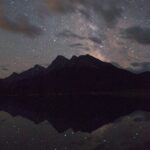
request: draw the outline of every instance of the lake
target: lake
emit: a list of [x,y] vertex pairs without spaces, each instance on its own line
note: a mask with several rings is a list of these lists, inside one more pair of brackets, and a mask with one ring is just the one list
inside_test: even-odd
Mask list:
[[76,132],[70,128],[70,129],[60,133],[52,126],[50,122],[46,120],[39,123],[35,123],[34,121],[30,120],[19,115],[14,116],[4,111],[0,111],[0,148],[3,150],[44,150],[103,150],[125,150],[129,149],[136,150],[148,150],[150,147],[150,113],[142,111],[137,111],[122,117],[113,122],[104,125],[98,128],[90,133],[80,131]]

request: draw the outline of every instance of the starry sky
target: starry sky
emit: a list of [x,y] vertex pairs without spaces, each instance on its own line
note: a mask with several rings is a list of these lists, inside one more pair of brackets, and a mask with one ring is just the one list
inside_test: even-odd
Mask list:
[[103,61],[114,63],[124,68],[137,71],[150,71],[150,0],[73,0],[0,0],[0,78],[6,77],[13,72],[21,72],[37,64],[48,66],[57,55],[63,55],[69,58],[73,55],[91,54]]

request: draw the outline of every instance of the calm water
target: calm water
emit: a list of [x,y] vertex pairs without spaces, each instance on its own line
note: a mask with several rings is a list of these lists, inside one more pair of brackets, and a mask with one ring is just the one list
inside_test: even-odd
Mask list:
[[74,132],[71,128],[62,133],[57,132],[53,127],[47,120],[37,124],[30,120],[20,116],[13,116],[6,112],[2,111],[0,113],[0,145],[2,150],[67,150],[65,149],[72,150],[126,150],[131,148],[136,150],[141,147],[145,149],[140,150],[146,150],[147,146],[149,149],[150,137],[150,112],[145,112],[139,111],[123,117],[119,119],[114,122],[107,124],[99,128],[91,133],[79,132]]

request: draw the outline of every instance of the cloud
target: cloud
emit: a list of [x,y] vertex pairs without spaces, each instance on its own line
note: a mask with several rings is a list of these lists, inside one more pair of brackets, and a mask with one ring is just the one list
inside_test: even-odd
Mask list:
[[140,44],[147,45],[149,45],[150,43],[150,28],[145,28],[147,27],[143,28],[139,26],[132,26],[134,27],[130,27],[126,29],[122,32],[120,33],[124,36],[122,37],[129,39],[134,40]]
[[[120,18],[122,13],[121,9],[116,6],[116,3],[121,0],[119,0],[114,2],[112,6],[112,0],[106,0],[107,7],[106,8],[102,1],[96,0],[90,1],[92,0],[43,0],[43,3],[44,1],[46,5],[41,5],[41,7],[45,6],[48,7],[49,10],[57,12],[64,13],[76,12],[77,9],[81,14],[82,14],[89,20],[91,20],[91,17],[90,10],[93,10],[98,16],[103,18],[108,26],[110,27],[114,27],[114,26],[117,22],[118,18]],[[17,18],[14,20],[12,20],[8,17],[7,17],[5,9],[6,9],[5,4],[7,5],[4,0],[0,0],[0,28],[4,29],[5,30],[21,33],[25,34],[25,35],[33,37],[34,36],[39,35],[42,33],[42,29],[41,28],[37,26],[32,24],[28,18],[24,16],[20,16],[19,19]]]
[[8,71],[8,68],[4,67],[0,69],[3,71]]
[[71,12],[75,10],[76,6],[76,4],[81,0],[45,0],[46,4],[50,10],[64,13],[67,12]]
[[82,47],[84,45],[80,43],[76,43],[74,44],[68,45],[73,48],[76,47]]
[[98,16],[103,17],[103,18],[108,26],[111,27],[113,27],[117,22],[118,18],[120,18],[122,13],[122,9],[116,5],[121,1],[119,0],[105,0],[105,2],[102,0],[103,1],[97,0],[62,0],[45,0],[48,7],[51,11],[62,12],[60,13],[75,12],[77,10],[82,14],[88,19],[90,20],[90,15],[91,17],[90,10],[93,10]]
[[87,10],[85,9],[80,9],[78,10],[87,20],[91,21],[91,17]]
[[141,63],[132,63],[131,65],[134,67],[143,66],[148,67],[146,66],[150,66],[150,62],[143,62]]
[[3,71],[8,71],[9,69],[8,68],[10,67],[6,66],[0,65],[0,69]]
[[74,38],[78,38],[76,39],[82,40],[87,39],[85,37],[81,36],[80,36],[76,34],[71,31],[67,30],[64,30],[64,31],[58,34],[57,36],[60,37],[62,37],[71,38],[69,37]]
[[120,8],[115,7],[117,6],[113,6],[111,7],[107,9],[106,9],[102,7],[99,8],[99,10],[102,16],[107,24],[107,26],[112,27],[114,27],[118,20],[121,16],[122,12],[122,9]]
[[42,29],[31,24],[27,18],[25,17],[19,17],[21,18],[16,21],[13,21],[5,17],[1,17],[0,20],[0,27],[3,29],[14,32],[22,33],[28,36],[33,37],[37,35],[40,35],[42,33]]
[[134,62],[136,63],[131,63],[131,67],[129,69],[134,71],[138,73],[139,72],[141,72],[150,71],[150,62],[140,62],[142,63]]
[[57,36],[60,37],[73,38],[80,40],[88,40],[97,44],[101,44],[102,42],[100,38],[99,37],[91,36],[87,37],[78,35],[79,34],[73,33],[73,32],[68,30],[64,30],[64,31],[58,34]]
[[0,28],[4,29],[5,30],[15,32],[22,33],[28,36],[33,37],[37,35],[40,35],[42,33],[42,29],[32,24],[27,17],[23,16],[19,16],[19,17],[15,19],[17,20],[11,20],[10,18],[6,17],[4,3],[4,1],[0,0]]
[[90,40],[95,43],[100,44],[102,43],[101,39],[97,37],[92,37],[92,36],[88,38]]
[[88,51],[90,51],[90,48],[85,46],[84,44],[80,43],[76,43],[74,44],[70,44],[69,47],[78,49],[82,49]]
[[8,68],[3,67],[2,69],[1,67],[1,71],[5,71],[4,72],[8,71]]

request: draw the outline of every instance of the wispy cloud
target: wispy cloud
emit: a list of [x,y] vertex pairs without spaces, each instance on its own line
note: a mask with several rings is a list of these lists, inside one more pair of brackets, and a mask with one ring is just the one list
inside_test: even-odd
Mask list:
[[70,44],[69,46],[70,48],[81,49],[86,51],[90,51],[90,48],[85,46],[84,44],[80,43],[73,43],[75,44]]
[[8,71],[8,69],[9,71],[8,66],[5,66],[1,65],[0,68],[0,70],[4,71]]
[[64,31],[58,34],[57,36],[60,37],[70,38],[74,38],[80,40],[88,40],[92,42],[97,44],[101,44],[102,42],[100,38],[98,37],[91,36],[85,37],[87,36],[81,36],[73,32],[68,30],[64,30]]
[[121,33],[125,39],[126,38],[129,39],[134,40],[141,44],[148,45],[150,44],[150,28],[146,28],[138,26],[132,26],[134,27],[130,27],[128,28],[123,30]]
[[29,18],[28,18],[24,16],[20,16],[17,18],[15,19],[17,20],[12,20],[8,17],[7,16],[5,13],[5,9],[4,2],[3,0],[0,0],[0,28],[2,28],[2,29],[14,32],[22,33],[31,37],[33,37],[37,35],[40,35],[42,33],[42,29],[34,25],[30,22]]
[[75,12],[77,9],[82,14],[88,19],[90,19],[90,11],[88,10],[93,10],[96,14],[104,19],[106,23],[109,27],[113,27],[117,22],[118,18],[120,18],[122,15],[122,8],[118,7],[117,4],[122,1],[120,0],[105,0],[105,3],[104,1],[96,0],[61,0],[45,0],[49,9],[52,11],[55,11],[63,13],[71,12]]

